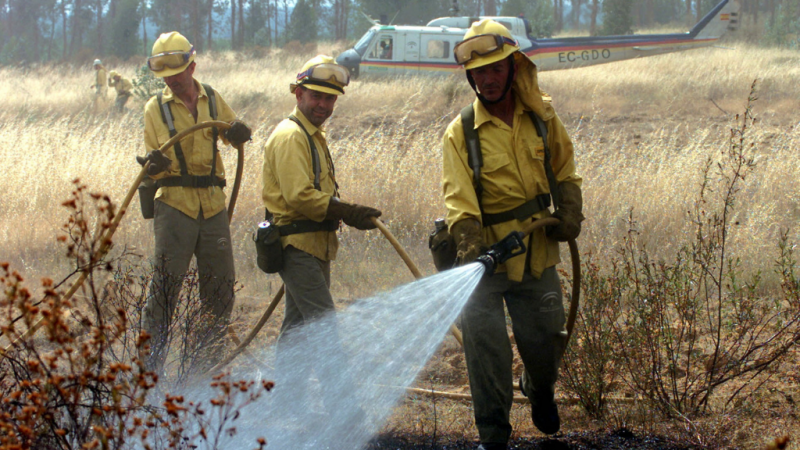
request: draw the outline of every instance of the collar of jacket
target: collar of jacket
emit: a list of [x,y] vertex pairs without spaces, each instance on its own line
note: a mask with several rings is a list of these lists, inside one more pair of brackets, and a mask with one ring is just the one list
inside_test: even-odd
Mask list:
[[300,110],[295,105],[295,107],[291,114],[298,118],[307,132],[313,137],[319,130],[324,136],[324,128],[319,126],[319,128],[312,124]]
[[[474,125],[476,130],[477,129],[486,122],[492,122],[494,117],[494,119],[498,125],[502,122],[499,118],[497,118],[490,113],[488,111],[482,102],[478,98],[473,102],[473,106],[475,113]],[[514,116],[519,115],[523,113],[523,111],[530,111],[531,109],[527,107],[513,89],[509,95],[513,95],[515,102]]]
[[[169,86],[164,86],[162,100],[165,104],[166,103],[173,100],[182,104],[185,104],[180,98],[174,95]],[[198,90],[198,99],[204,97],[208,97],[203,85],[193,78],[193,82]]]

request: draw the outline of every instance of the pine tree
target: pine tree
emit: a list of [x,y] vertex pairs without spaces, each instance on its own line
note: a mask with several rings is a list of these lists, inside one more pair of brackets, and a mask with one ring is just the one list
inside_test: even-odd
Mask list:
[[633,28],[632,8],[633,4],[633,0],[604,0],[603,5],[603,24],[598,34],[601,35],[619,35],[632,34]]

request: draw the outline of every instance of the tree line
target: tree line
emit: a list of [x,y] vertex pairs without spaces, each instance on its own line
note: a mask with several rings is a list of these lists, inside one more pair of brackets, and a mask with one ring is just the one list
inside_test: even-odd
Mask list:
[[[0,64],[48,61],[84,61],[93,57],[112,55],[123,59],[147,54],[154,38],[162,31],[178,30],[187,36],[199,51],[281,46],[290,41],[305,43],[320,40],[355,40],[376,20],[386,23],[405,24],[423,24],[434,18],[452,14],[467,15],[524,15],[530,20],[534,37],[547,37],[565,30],[587,30],[591,35],[626,34],[637,28],[646,28],[668,23],[692,25],[714,6],[716,0],[355,0],[0,0]],[[780,34],[796,38],[800,31],[800,0],[739,0],[742,7],[742,19],[766,24],[768,31],[779,27]]]

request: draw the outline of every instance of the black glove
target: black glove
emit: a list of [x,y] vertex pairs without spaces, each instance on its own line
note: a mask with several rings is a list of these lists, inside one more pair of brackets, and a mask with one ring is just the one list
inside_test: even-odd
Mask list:
[[546,228],[546,234],[548,238],[562,242],[575,239],[580,235],[581,229],[581,223],[584,219],[582,212],[582,196],[580,187],[572,183],[565,182],[558,185],[559,193],[559,209],[554,212],[552,216],[562,221],[557,225],[551,225]]
[[489,247],[482,238],[481,225],[476,219],[464,219],[454,224],[451,228],[452,234],[457,247],[457,265],[461,266],[475,261],[481,255],[489,250]]
[[151,150],[145,157],[137,156],[136,161],[143,166],[149,161],[150,165],[148,168],[148,175],[155,175],[168,170],[171,164],[171,160],[164,155],[160,150]]
[[356,228],[360,230],[368,230],[376,228],[376,225],[372,222],[371,217],[380,217],[382,213],[381,211],[371,207],[355,204],[346,203],[334,197],[331,197],[326,214],[325,220],[342,220],[348,225]]
[[251,140],[251,130],[245,123],[237,119],[230,122],[231,127],[224,131],[224,136],[229,142],[235,146],[237,146]]

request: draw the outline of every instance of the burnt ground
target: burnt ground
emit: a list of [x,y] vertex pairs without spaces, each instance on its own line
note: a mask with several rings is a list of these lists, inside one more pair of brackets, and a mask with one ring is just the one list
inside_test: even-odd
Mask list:
[[[514,440],[509,443],[509,450],[650,450],[692,450],[698,448],[674,443],[662,437],[635,433],[625,428],[614,430],[605,430],[574,432],[563,435],[559,434],[549,438],[523,438]],[[368,446],[366,450],[473,450],[479,446],[477,442],[460,438],[439,437],[434,444],[432,437],[399,435],[380,435]]]

